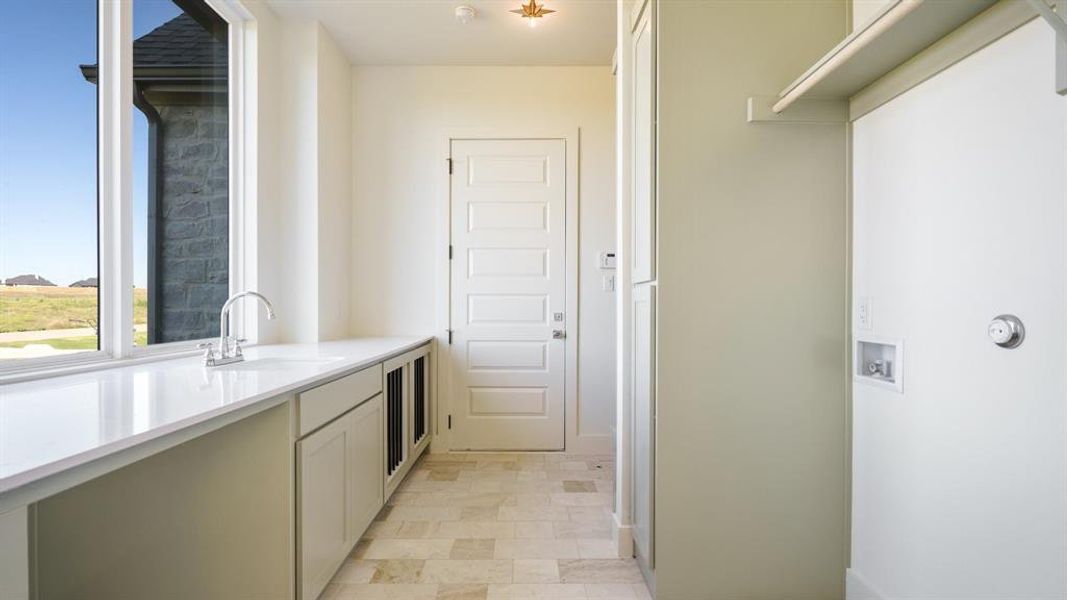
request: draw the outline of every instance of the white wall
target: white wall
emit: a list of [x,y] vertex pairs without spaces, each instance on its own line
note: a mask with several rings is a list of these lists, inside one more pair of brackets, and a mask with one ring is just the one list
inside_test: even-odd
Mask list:
[[[1067,100],[1054,93],[1054,36],[1047,24],[1036,20],[858,120],[854,127],[854,298],[871,297],[873,334],[905,338],[903,395],[854,383],[852,546],[850,597],[1006,599],[1067,597],[1067,466],[1065,425],[1067,389],[1067,311],[1065,241]],[[986,335],[987,322],[1002,312],[1019,314],[1029,330],[1025,343],[1015,351],[996,348]],[[876,592],[857,593],[863,583]]]
[[[354,119],[353,124],[352,301],[351,318],[355,334],[440,334],[447,326],[437,309],[438,291],[448,284],[440,274],[439,252],[448,244],[437,221],[448,201],[445,172],[448,136],[469,132],[544,132],[547,136],[581,129],[579,253],[579,397],[577,434],[602,438],[607,448],[614,419],[614,297],[601,289],[601,272],[594,268],[597,252],[614,249],[614,84],[609,66],[599,67],[356,67],[353,72]],[[568,448],[573,448],[574,436],[568,430]]]
[[352,281],[351,265],[352,149],[352,70],[349,61],[325,29],[320,26],[318,40],[318,79],[319,111],[317,128],[319,165],[318,178],[319,205],[318,220],[318,340],[345,338],[349,333],[350,292]]
[[267,167],[260,165],[258,250],[259,268],[257,288],[275,303],[279,319],[263,324],[263,342],[321,341],[349,336],[350,245],[351,167],[351,71],[349,63],[324,28],[315,21],[277,19],[262,4],[255,4],[265,24],[273,33],[258,42],[274,48],[273,60],[261,69],[260,75],[272,83],[268,92],[260,92],[260,99],[271,107],[270,118],[261,119],[259,150],[273,156]]

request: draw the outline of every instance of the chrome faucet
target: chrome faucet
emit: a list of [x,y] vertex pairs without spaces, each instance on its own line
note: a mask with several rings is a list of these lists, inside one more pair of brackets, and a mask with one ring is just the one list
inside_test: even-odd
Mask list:
[[231,307],[238,300],[244,297],[252,297],[258,300],[265,306],[267,313],[267,318],[272,321],[276,316],[271,302],[264,296],[254,291],[246,291],[232,295],[224,304],[220,313],[220,334],[217,350],[211,342],[201,343],[198,347],[205,350],[203,361],[205,366],[214,367],[243,361],[244,359],[240,344],[248,340],[240,339],[234,339],[231,335]]

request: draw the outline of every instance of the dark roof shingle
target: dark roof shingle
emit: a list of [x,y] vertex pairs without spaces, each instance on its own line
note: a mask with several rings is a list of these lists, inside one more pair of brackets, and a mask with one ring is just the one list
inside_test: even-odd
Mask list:
[[144,35],[134,41],[134,68],[171,67],[215,67],[226,68],[228,61],[227,44],[218,40],[206,29],[190,16],[183,13]]

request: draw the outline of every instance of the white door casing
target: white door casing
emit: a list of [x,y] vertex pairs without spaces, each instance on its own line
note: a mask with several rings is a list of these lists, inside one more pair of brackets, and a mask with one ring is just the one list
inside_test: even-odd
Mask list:
[[553,337],[553,331],[566,332],[566,210],[567,186],[566,143],[563,139],[475,139],[451,141],[451,310],[453,386],[451,412],[453,449],[488,450],[560,450],[564,448],[565,339]]

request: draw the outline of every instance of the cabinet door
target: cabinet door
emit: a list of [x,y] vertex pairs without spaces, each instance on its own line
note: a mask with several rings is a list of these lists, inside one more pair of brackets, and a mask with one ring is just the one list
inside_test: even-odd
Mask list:
[[346,418],[350,419],[353,437],[350,452],[349,477],[352,487],[352,500],[349,505],[351,512],[348,535],[349,539],[358,541],[383,504],[384,482],[381,475],[384,462],[383,417],[383,396],[378,394],[352,411]]
[[633,82],[632,184],[633,188],[632,209],[632,234],[633,254],[632,275],[634,283],[655,280],[656,212],[655,180],[656,112],[656,73],[654,11],[656,2],[645,0],[634,25],[632,47],[634,67]]
[[632,303],[633,335],[633,393],[634,419],[633,458],[634,462],[633,533],[636,556],[643,567],[649,570],[653,569],[653,535],[655,455],[655,285],[645,284],[634,287]]
[[318,597],[349,552],[354,542],[348,525],[352,493],[350,460],[355,439],[353,428],[355,421],[347,415],[337,419],[297,443],[299,494],[297,499],[299,564],[298,579],[301,600],[312,600]]

